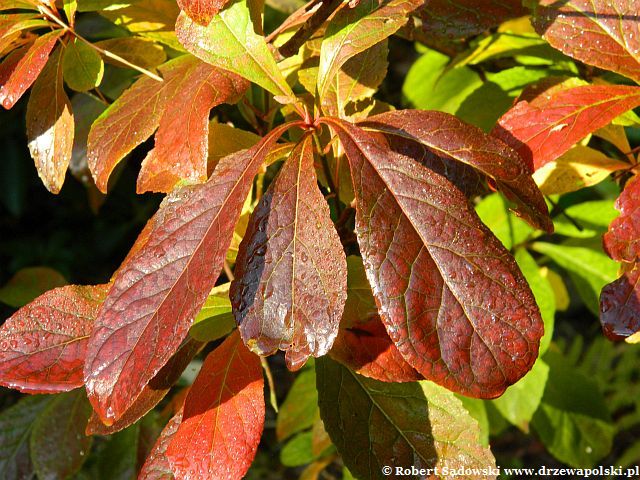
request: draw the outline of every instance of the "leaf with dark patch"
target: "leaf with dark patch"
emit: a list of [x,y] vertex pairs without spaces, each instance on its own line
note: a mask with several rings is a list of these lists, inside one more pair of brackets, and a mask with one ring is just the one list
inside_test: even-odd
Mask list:
[[356,195],[356,231],[368,278],[376,298],[382,320],[391,338],[407,362],[425,377],[464,395],[488,398],[496,397],[525,374],[536,360],[543,326],[533,295],[513,258],[491,232],[481,222],[460,191],[442,176],[422,166],[412,159],[388,150],[376,137],[346,122],[335,119],[324,120],[337,131],[349,162]]
[[0,327],[0,384],[29,393],[53,393],[71,390],[83,385],[82,369],[84,362],[89,335],[100,305],[106,294],[109,285],[89,286],[91,287],[71,285],[48,291],[18,311]]
[[138,480],[174,480],[174,475],[171,469],[166,453],[168,447],[179,427],[182,421],[183,413],[182,409],[173,416],[162,431],[153,448],[146,460],[138,476]]
[[31,455],[38,478],[43,479],[62,479],[71,477],[79,470],[87,458],[92,444],[92,437],[84,435],[84,427],[91,411],[91,407],[83,390],[78,390],[56,396],[34,422],[30,443]]
[[492,134],[514,148],[536,170],[547,163],[556,159],[589,134],[609,124],[613,119],[640,104],[640,88],[636,87],[616,85],[587,85],[564,89],[556,89],[539,95],[530,101],[522,100],[500,118]]
[[[224,102],[235,103],[249,86],[248,82],[237,75],[217,69],[190,56],[187,66],[178,73],[182,77],[176,87],[176,95],[167,99],[155,138],[155,146],[143,161],[138,180],[137,189],[138,193],[149,191],[169,192],[179,180],[186,180],[193,183],[201,183],[207,179],[209,112],[215,106]],[[169,74],[165,81],[171,81]]]
[[553,225],[543,198],[531,176],[531,172],[522,160],[508,145],[486,134],[477,127],[467,124],[457,118],[444,112],[413,110],[402,110],[380,114],[368,119],[360,125],[420,143],[436,155],[458,161],[474,168],[492,180],[500,191],[518,205],[516,212],[534,226],[547,231],[553,231]]
[[560,2],[555,0],[542,0],[536,7],[532,21],[536,29],[552,46],[582,62],[619,73],[640,82],[640,39],[638,33],[638,25],[640,18],[637,1],[633,0],[569,0]]
[[330,217],[329,208],[318,187],[315,173],[311,137],[307,136],[294,150],[284,164],[277,177],[255,208],[239,251],[235,269],[236,279],[231,285],[230,296],[241,335],[246,345],[260,355],[270,355],[281,349],[286,351],[287,366],[293,370],[300,368],[310,355],[317,357],[327,353],[336,336],[346,297],[346,262],[341,243]]
[[157,213],[152,218],[115,276],[113,285],[96,320],[89,344],[85,372],[86,387],[95,410],[105,424],[111,424],[123,416],[147,384],[176,352],[186,335],[193,319],[204,303],[219,274],[243,204],[262,162],[279,137],[291,124],[286,124],[274,130],[253,148],[226,157],[219,163],[208,183],[178,188],[166,197]]
[[70,102],[64,90],[62,61],[63,49],[59,47],[54,51],[42,72],[34,84],[27,106],[26,118],[28,145],[31,155],[34,160],[39,175],[46,188],[53,193],[58,193],[62,187],[72,154],[74,134],[74,119]]
[[466,476],[469,480],[492,479],[496,476],[483,474],[481,469],[495,466],[495,461],[488,447],[480,445],[478,424],[467,412],[454,394],[430,382],[386,383],[363,377],[324,356],[316,362],[316,370],[320,412],[325,428],[349,470],[359,478],[376,479],[389,478],[384,473],[383,466],[390,466],[395,473],[395,467],[452,469],[457,468],[480,469],[479,473]]
[[230,0],[178,0],[178,4],[182,10],[186,13],[186,15],[197,23],[206,26],[212,19]]
[[182,422],[167,447],[167,455],[174,474],[179,478],[242,478],[248,469],[255,455],[263,428],[265,411],[262,370],[260,359],[245,347],[236,331],[208,356],[186,398]]
[[622,340],[640,331],[640,264],[635,263],[632,268],[618,279],[603,288],[600,295],[600,321],[605,335],[612,340]]
[[0,101],[5,109],[11,109],[37,78],[47,62],[49,55],[64,32],[63,30],[55,30],[39,37],[30,45],[12,53],[0,65]]
[[637,175],[628,182],[615,204],[616,209],[620,211],[620,215],[612,221],[607,232],[604,236],[604,247],[608,255],[615,260],[629,262],[634,262],[640,259],[640,175]]

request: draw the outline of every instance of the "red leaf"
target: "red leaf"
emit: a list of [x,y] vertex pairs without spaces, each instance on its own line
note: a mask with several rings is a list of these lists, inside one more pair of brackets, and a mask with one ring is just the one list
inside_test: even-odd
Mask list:
[[[144,141],[160,126],[157,148],[152,151],[146,159],[138,189],[170,190],[177,178],[204,179],[206,175],[208,116],[210,106],[237,98],[246,82],[228,73],[223,73],[189,55],[183,55],[159,67],[165,81],[160,82],[148,77],[142,77],[121,95],[94,123],[89,134],[87,155],[90,168],[99,189],[105,193],[109,177],[116,166],[127,154]],[[189,141],[195,146],[192,151]],[[185,126],[189,130],[185,136]],[[176,122],[181,125],[177,129]]]
[[629,262],[634,262],[640,259],[640,175],[635,175],[626,185],[615,205],[616,209],[620,211],[620,215],[612,221],[607,232],[604,236],[604,247],[609,256],[615,260]]
[[85,432],[89,435],[108,435],[119,431],[135,423],[145,415],[161,401],[180,377],[182,373],[204,344],[191,338],[187,338],[176,353],[145,387],[122,417],[109,426],[103,424],[96,413],[92,412]]
[[42,182],[51,193],[58,193],[62,187],[72,154],[75,127],[71,104],[64,90],[62,61],[63,48],[58,47],[51,56],[40,76],[35,82],[28,101],[26,117],[28,146]]
[[465,123],[454,116],[443,112],[412,110],[398,110],[377,115],[360,124],[366,128],[370,128],[417,142],[439,156],[459,161],[476,169],[495,182],[498,188],[511,200],[518,203],[517,212],[534,226],[549,232],[553,232],[553,224],[548,214],[546,203],[531,176],[531,172],[521,158],[508,146],[474,126]]
[[341,120],[325,119],[337,132],[349,161],[356,197],[356,231],[368,278],[377,301],[381,317],[390,336],[403,356],[421,375],[452,390],[468,395],[486,398],[496,397],[526,373],[536,360],[544,325],[532,294],[513,258],[496,238],[481,222],[461,192],[442,176],[423,167],[415,161],[387,149],[372,135]]
[[50,53],[53,49],[57,41],[63,34],[64,30],[55,30],[39,37],[29,46],[14,52],[7,57],[0,65],[0,101],[5,109],[11,109],[36,79],[46,64]]
[[85,379],[89,398],[104,424],[110,424],[122,417],[147,384],[174,354],[187,334],[191,322],[205,301],[221,270],[226,251],[231,242],[236,221],[260,165],[279,137],[292,124],[286,124],[273,131],[253,148],[226,157],[219,163],[210,180],[206,184],[182,187],[166,197],[161,206],[141,235],[141,240],[115,275],[114,282],[97,319],[90,339],[85,370]]
[[556,159],[589,134],[607,125],[616,117],[640,104],[640,88],[628,86],[600,85],[589,85],[560,90],[555,90],[551,93],[540,95],[530,102],[521,101],[501,117],[492,134],[511,146],[527,161],[531,163],[535,170]]
[[100,304],[106,295],[108,285],[86,286],[69,285],[51,290],[43,294],[19,310],[0,327],[0,384],[12,388],[29,393],[53,393],[72,390],[83,385],[82,371],[89,334]]
[[600,321],[605,335],[612,340],[622,340],[640,331],[640,264],[635,263],[632,270],[626,273],[620,278],[604,287],[600,295]]
[[318,188],[314,165],[311,137],[307,136],[293,151],[255,209],[240,247],[236,263],[236,280],[231,284],[230,297],[243,340],[250,349],[263,356],[273,354],[279,349],[285,350],[287,366],[293,370],[300,368],[311,354],[316,357],[327,354],[337,333],[346,298],[346,260],[340,240],[331,220],[329,208]]
[[182,421],[183,413],[183,409],[180,409],[171,419],[162,431],[152,450],[146,460],[138,476],[138,480],[174,480],[174,476],[169,463],[168,459],[166,455],[166,451],[169,445],[177,431]]
[[389,337],[379,317],[375,317],[364,323],[359,324],[349,329],[341,329],[329,354],[334,359],[348,367],[355,372],[361,375],[385,382],[412,382],[424,379],[413,367],[407,363]]
[[532,21],[536,29],[551,45],[564,53],[585,63],[616,72],[640,82],[640,39],[638,33],[638,15],[639,7],[636,0],[568,0],[560,2],[556,0],[541,0],[536,9]]
[[212,19],[230,0],[178,0],[178,4],[183,11],[195,22],[204,26],[208,25]]
[[215,350],[208,356],[186,398],[182,423],[170,442],[166,452],[174,474],[179,478],[192,478],[241,479],[247,471],[255,455],[263,429],[265,412],[262,369],[259,357],[248,351],[235,331]]
[[180,83],[176,88],[177,93],[167,100],[155,139],[155,148],[151,150],[143,162],[137,184],[137,193],[143,193],[147,191],[169,192],[179,180],[186,179],[193,183],[201,183],[207,179],[209,112],[215,106],[224,102],[235,103],[249,86],[248,82],[237,75],[215,68],[190,56],[187,71],[173,71],[164,81],[171,81],[173,76],[180,75]]

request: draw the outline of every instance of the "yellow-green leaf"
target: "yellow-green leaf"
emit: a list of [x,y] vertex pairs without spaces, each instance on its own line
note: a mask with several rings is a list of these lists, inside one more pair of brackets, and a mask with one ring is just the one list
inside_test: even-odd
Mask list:
[[67,44],[64,51],[62,64],[64,80],[71,89],[82,92],[87,91],[100,85],[104,72],[104,62],[96,50],[79,39],[76,38]]

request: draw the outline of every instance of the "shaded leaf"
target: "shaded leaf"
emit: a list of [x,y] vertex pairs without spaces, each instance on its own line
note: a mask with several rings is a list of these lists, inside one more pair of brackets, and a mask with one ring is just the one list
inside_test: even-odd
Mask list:
[[122,431],[116,433],[108,437],[106,444],[101,450],[96,462],[100,480],[108,480],[117,479],[128,480],[136,477],[137,469],[137,454],[140,437],[140,423],[137,423]]
[[223,123],[219,123],[213,120],[209,125],[208,170],[213,172],[213,169],[224,156],[231,154],[243,149],[252,147],[260,140],[259,136],[251,132],[236,128]]
[[640,38],[638,38],[638,8],[634,0],[568,0],[560,2],[553,0],[541,0],[534,11],[532,22],[537,30],[552,46],[582,62],[619,73],[640,82]]
[[317,415],[317,403],[316,376],[314,368],[304,368],[296,378],[287,395],[284,402],[279,407],[276,425],[276,434],[279,441],[285,440],[294,434],[309,428],[313,425]]
[[229,283],[213,287],[202,308],[195,318],[194,322],[189,331],[189,335],[197,340],[209,342],[225,336],[234,329],[236,325],[229,296]]
[[220,68],[236,73],[276,95],[279,101],[295,102],[295,96],[277,66],[274,58],[263,37],[255,33],[249,9],[246,0],[234,0],[230,5],[213,18],[207,26],[202,26],[193,21],[184,12],[180,15],[175,27],[178,38],[187,50],[204,61]]
[[167,455],[174,474],[180,478],[242,478],[248,469],[255,455],[263,428],[265,411],[262,370],[259,357],[247,350],[238,334],[234,333],[208,356],[186,398],[182,422],[167,447]]
[[640,104],[640,88],[620,85],[585,85],[566,89],[558,89],[540,95],[530,101],[522,100],[501,117],[492,134],[511,146],[528,162],[536,169],[557,158],[589,134],[608,124],[616,117]]
[[173,416],[162,431],[151,452],[147,458],[138,476],[138,480],[172,480],[175,478],[171,469],[168,459],[166,455],[166,451],[169,445],[177,431],[182,421],[183,413],[182,409]]
[[64,51],[62,62],[62,66],[65,83],[72,89],[80,92],[84,92],[92,89],[100,85],[104,72],[104,63],[100,55],[96,50],[77,38],[74,39],[66,44]]
[[618,279],[604,287],[600,294],[600,321],[605,335],[612,340],[623,340],[640,331],[640,265],[636,262],[632,268]]
[[347,257],[347,268],[348,272],[347,283],[347,297],[341,322],[341,327],[349,328],[359,323],[364,323],[371,318],[378,316],[377,306],[370,286],[367,279],[362,259],[361,257],[351,255]]
[[63,30],[54,30],[39,37],[30,45],[14,52],[3,60],[0,66],[0,101],[5,109],[11,109],[37,78],[47,62],[49,55],[64,32]]
[[290,125],[286,124],[273,131],[253,148],[227,157],[221,161],[210,180],[206,184],[178,188],[166,197],[158,211],[150,221],[115,276],[113,285],[96,321],[89,345],[85,371],[86,387],[94,409],[106,425],[121,417],[148,383],[176,351],[187,334],[191,322],[204,303],[221,270],[227,248],[231,241],[235,224],[258,169],[277,139]]
[[0,415],[0,476],[7,480],[19,480],[32,478],[35,473],[30,457],[29,448],[29,438],[36,419],[45,409],[49,404],[53,397],[43,396],[29,396],[22,399],[12,406],[4,410]]
[[411,159],[386,150],[374,136],[345,122],[327,119],[336,130],[349,160],[356,196],[356,231],[368,278],[379,306],[380,314],[390,336],[406,360],[423,376],[466,395],[491,398],[499,395],[528,371],[537,357],[539,340],[543,332],[542,322],[532,294],[513,259],[491,232],[481,223],[464,196],[443,177],[421,166]]
[[[489,449],[480,446],[478,423],[469,416],[459,400],[450,392],[429,382],[396,384],[380,382],[360,376],[324,356],[316,361],[317,382],[320,412],[325,427],[347,467],[359,478],[384,479],[383,466],[399,467],[434,468],[472,468],[487,469],[495,464]],[[487,479],[496,477],[486,472],[465,477],[471,479]]]
[[29,393],[53,393],[71,390],[83,385],[82,371],[89,334],[100,305],[106,294],[109,285],[98,285],[89,287],[71,285],[48,291],[18,311],[0,327],[0,384]]
[[612,221],[607,232],[604,236],[604,244],[605,250],[610,257],[618,261],[633,262],[640,258],[640,175],[636,176],[627,183],[623,191],[615,203],[615,208],[621,213],[618,217]]
[[35,83],[28,101],[26,118],[28,145],[31,155],[34,160],[39,176],[48,190],[53,193],[58,193],[62,187],[67,169],[71,160],[74,135],[74,119],[69,100],[64,90],[63,79],[63,63],[61,59],[64,51],[59,47],[51,56],[40,76]]
[[315,172],[311,137],[307,136],[294,150],[282,167],[279,173],[254,210],[239,250],[235,268],[236,279],[231,284],[230,297],[241,336],[248,347],[259,355],[271,355],[279,349],[284,350],[288,368],[294,370],[300,368],[310,356],[318,357],[327,353],[336,337],[346,298],[346,262],[341,243],[330,217],[330,211],[318,186]]
[[454,116],[441,112],[413,110],[400,110],[377,115],[360,124],[366,128],[373,129],[420,143],[437,155],[459,161],[476,169],[491,179],[507,198],[517,203],[516,213],[536,227],[549,232],[554,230],[543,198],[532,179],[527,167],[512,149],[478,129],[461,121]]
[[48,267],[28,267],[20,270],[13,275],[6,284],[0,288],[0,301],[16,308],[27,304],[43,293],[54,288],[63,286],[67,284],[66,279],[57,271]]
[[356,7],[343,9],[331,19],[327,27],[321,47],[317,84],[320,99],[324,98],[331,84],[341,68],[352,57],[374,46],[394,33],[408,21],[408,14],[423,4],[420,0],[361,0]]
[[89,453],[93,438],[84,435],[84,427],[91,411],[91,407],[83,390],[56,395],[34,422],[30,443],[31,457],[39,479],[64,479],[72,476],[81,468]]
[[[167,57],[162,46],[149,39],[138,37],[121,37],[95,42],[95,45],[120,57],[135,65],[148,69],[152,69],[165,62]],[[119,66],[124,67],[125,65],[107,56],[104,61]]]

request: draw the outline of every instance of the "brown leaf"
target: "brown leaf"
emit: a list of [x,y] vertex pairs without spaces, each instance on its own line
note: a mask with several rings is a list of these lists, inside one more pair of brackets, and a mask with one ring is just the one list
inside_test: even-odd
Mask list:
[[543,324],[533,296],[513,257],[481,222],[462,193],[443,177],[413,160],[386,149],[374,136],[348,123],[335,119],[324,119],[336,130],[348,158],[356,196],[356,231],[368,278],[377,301],[382,320],[391,338],[405,359],[422,375],[456,392],[483,398],[495,398],[530,369],[537,357]]
[[204,303],[219,274],[243,204],[262,162],[283,132],[292,125],[286,124],[273,131],[253,148],[226,157],[220,162],[208,183],[176,189],[168,196],[134,245],[135,252],[129,255],[115,276],[113,285],[98,316],[90,339],[85,370],[86,387],[95,411],[105,424],[111,424],[123,416],[148,383],[175,353],[185,337],[193,319]]
[[75,124],[70,102],[64,90],[62,59],[63,49],[59,46],[53,53],[33,87],[27,107],[26,118],[28,144],[31,155],[34,160],[38,173],[46,188],[53,193],[58,193],[62,187],[72,154]]
[[615,205],[616,209],[620,211],[620,215],[612,221],[607,232],[604,236],[604,247],[608,255],[612,258],[619,261],[632,262],[640,260],[640,175],[635,175],[626,185]]
[[239,251],[236,263],[236,279],[231,285],[230,296],[239,330],[246,345],[260,355],[270,355],[281,349],[286,351],[287,366],[293,370],[300,368],[311,354],[316,357],[326,354],[336,336],[346,297],[346,262],[341,243],[330,217],[329,208],[318,187],[313,161],[311,137],[307,136],[294,150],[284,164],[277,177],[255,208]]
[[211,20],[230,0],[178,0],[177,2],[180,7],[192,20],[201,25],[206,26]]

